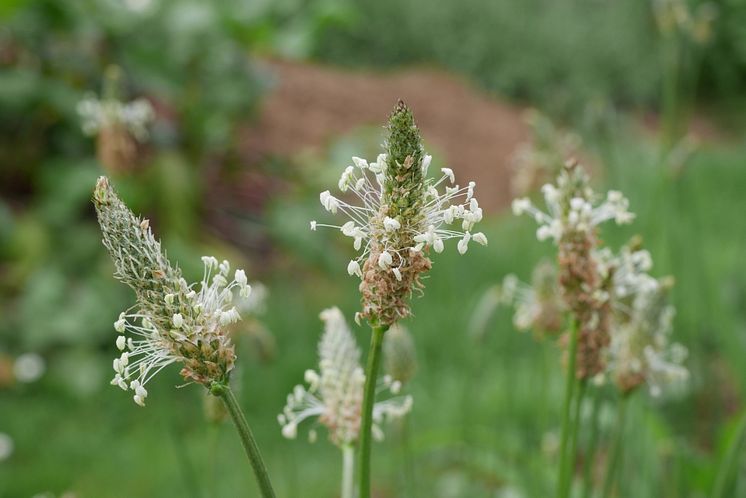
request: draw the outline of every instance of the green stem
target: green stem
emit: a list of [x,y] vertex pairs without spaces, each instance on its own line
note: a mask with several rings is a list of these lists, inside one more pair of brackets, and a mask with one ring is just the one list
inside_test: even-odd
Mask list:
[[224,403],[238,431],[241,441],[252,467],[263,498],[275,498],[275,494],[272,487],[268,473],[255,440],[245,417],[233,392],[228,385],[215,383],[211,387],[212,394],[220,397]]
[[570,494],[572,488],[578,436],[581,414],[582,403],[587,384],[585,378],[578,381],[577,393],[575,397],[575,403],[572,416],[571,429],[568,457],[566,463],[564,488],[562,494],[563,498],[567,498]]
[[598,439],[599,427],[599,414],[601,402],[601,394],[596,390],[594,396],[591,420],[591,432],[584,460],[585,464],[583,480],[583,498],[591,498],[593,491],[593,472],[595,453]]
[[341,498],[354,498],[354,447],[351,445],[346,445],[342,448],[343,458],[342,481],[341,486]]
[[676,33],[671,33],[664,37],[663,44],[664,55],[663,68],[664,74],[662,79],[663,85],[662,97],[663,101],[662,111],[661,126],[663,134],[662,147],[663,156],[667,155],[675,144],[680,135],[681,124],[678,121],[679,108],[680,104],[679,100],[679,64],[680,60],[679,53],[679,42]]
[[611,496],[611,492],[613,487],[616,473],[618,469],[623,437],[627,403],[628,396],[623,394],[618,403],[618,411],[616,431],[610,452],[607,462],[606,476],[604,481],[602,497],[607,498]]
[[418,494],[417,490],[417,486],[413,453],[412,450],[410,425],[409,416],[403,418],[401,426],[401,438],[402,448],[404,455],[404,468],[406,487],[409,490],[407,496],[411,498],[416,498]]
[[560,451],[559,476],[557,483],[556,494],[557,498],[562,498],[566,478],[565,474],[567,465],[567,453],[570,431],[571,402],[573,397],[576,375],[576,361],[578,326],[577,321],[573,319],[571,324],[568,351],[567,375],[565,393],[562,416],[562,427]]
[[372,418],[378,371],[380,366],[383,337],[389,326],[372,326],[371,344],[368,355],[362,412],[362,423],[360,437],[359,462],[359,498],[370,498],[370,469],[372,430]]
[[746,430],[746,412],[745,410],[740,419],[732,440],[729,446],[725,456],[719,468],[716,476],[715,483],[713,490],[712,498],[721,498],[725,496],[725,492],[734,469],[738,462],[740,451]]

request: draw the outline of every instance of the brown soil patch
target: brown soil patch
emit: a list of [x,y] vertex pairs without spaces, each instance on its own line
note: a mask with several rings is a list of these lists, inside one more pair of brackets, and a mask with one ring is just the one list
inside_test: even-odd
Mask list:
[[509,204],[509,160],[516,147],[529,139],[529,131],[521,116],[522,109],[495,100],[460,78],[433,69],[421,68],[389,73],[354,71],[295,62],[279,61],[263,61],[276,78],[276,84],[264,98],[257,121],[242,137],[242,156],[251,162],[272,156],[289,156],[324,147],[337,135],[350,132],[361,126],[381,126],[398,99],[403,99],[413,110],[424,137],[447,161],[446,165],[453,168],[459,181],[463,183],[471,179],[477,181],[477,196],[486,211],[493,211]]

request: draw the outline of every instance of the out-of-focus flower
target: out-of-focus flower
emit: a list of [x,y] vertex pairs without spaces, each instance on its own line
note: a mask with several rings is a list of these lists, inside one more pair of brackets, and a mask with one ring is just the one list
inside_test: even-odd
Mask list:
[[713,30],[713,26],[718,16],[718,8],[713,2],[706,2],[698,5],[693,17],[693,22],[690,28],[690,35],[695,42],[703,46],[712,39]]
[[384,361],[384,371],[395,381],[405,384],[413,377],[417,369],[417,365],[416,350],[413,339],[408,329],[398,323],[391,326],[386,335],[383,343]]
[[263,283],[256,281],[250,282],[251,292],[246,298],[242,299],[238,306],[239,310],[242,314],[260,315],[266,313],[266,304],[269,292],[267,288]]
[[631,222],[634,217],[628,210],[628,201],[619,191],[609,191],[604,200],[600,200],[590,186],[587,174],[574,162],[568,162],[557,179],[556,185],[547,184],[542,189],[548,212],[541,211],[527,198],[513,200],[513,210],[516,215],[527,213],[540,225],[536,235],[541,240],[552,239],[558,246],[559,282],[562,297],[578,328],[576,374],[578,378],[590,378],[603,371],[604,367],[602,352],[608,345],[610,312],[609,294],[610,276],[603,272],[597,255],[599,246],[596,227],[605,221],[612,220],[619,224]]
[[668,295],[673,285],[673,278],[656,279],[648,274],[652,266],[652,260],[648,252],[639,248],[636,241],[624,248],[611,263],[614,273],[613,281],[614,323],[608,355],[607,373],[623,393],[629,393],[645,382],[652,396],[658,396],[667,388],[677,388],[687,381],[689,374],[683,363],[687,355],[687,349],[679,344],[669,342],[675,310],[668,302]]
[[240,319],[239,311],[232,303],[236,291],[247,298],[251,290],[243,270],[236,270],[229,282],[230,266],[226,260],[221,263],[213,257],[203,256],[204,270],[202,281],[195,284],[188,284],[177,267],[171,265],[151,231],[147,220],[137,218],[117,196],[106,178],[102,177],[98,181],[94,194],[94,202],[103,235],[103,243],[111,255],[116,267],[115,277],[133,289],[137,298],[137,305],[121,314],[113,326],[120,335],[116,340],[116,347],[122,354],[113,361],[115,376],[111,383],[125,390],[134,390],[134,401],[142,406],[147,396],[146,384],[162,369],[175,362],[183,363],[181,374],[186,380],[209,386],[214,382],[226,382],[235,361],[234,348],[226,327]]
[[13,367],[14,376],[20,383],[29,383],[34,382],[40,378],[44,373],[46,369],[46,365],[44,359],[39,355],[35,353],[26,353],[16,357]]
[[531,130],[532,138],[530,143],[522,144],[513,155],[511,159],[512,172],[511,181],[511,190],[514,196],[528,195],[547,182],[557,177],[567,159],[576,155],[581,144],[581,138],[576,134],[563,131],[557,128],[547,116],[535,110],[531,110],[526,113],[524,117]]
[[514,326],[519,330],[531,330],[540,335],[550,335],[562,332],[564,325],[564,314],[567,308],[561,297],[556,266],[548,261],[542,261],[533,269],[531,285],[527,285],[521,282],[513,275],[507,275],[503,282],[504,300],[515,304],[515,313],[513,319]]
[[137,99],[128,103],[122,102],[119,90],[121,71],[116,65],[106,69],[103,97],[99,99],[93,95],[88,95],[78,103],[77,110],[81,118],[83,131],[88,135],[97,137],[97,155],[100,162],[111,171],[115,172],[131,168],[136,161],[138,150],[137,143],[145,142],[148,137],[148,126],[154,120],[155,114],[150,102],[144,99]]
[[360,289],[363,296],[362,316],[385,325],[390,325],[399,319],[409,315],[408,298],[414,288],[421,288],[420,275],[430,269],[431,263],[427,256],[430,247],[438,253],[444,250],[444,241],[454,238],[460,239],[457,245],[458,252],[464,255],[471,240],[483,245],[487,244],[487,237],[480,232],[472,233],[473,226],[482,219],[482,211],[474,195],[475,182],[471,182],[465,187],[456,186],[453,170],[442,168],[439,180],[427,178],[432,156],[425,155],[418,130],[411,111],[400,101],[389,120],[385,154],[380,154],[374,163],[354,156],[353,165],[346,168],[337,184],[340,190],[355,197],[357,203],[349,203],[332,195],[329,190],[320,193],[320,202],[331,214],[342,213],[350,220],[340,226],[311,222],[311,229],[323,226],[339,229],[344,235],[353,239],[353,246],[361,254],[348,263],[347,270],[350,275],[356,275],[362,279]]
[[[361,423],[361,413],[365,375],[360,363],[360,352],[353,336],[339,308],[330,308],[320,313],[326,327],[319,343],[319,371],[309,370],[305,371],[305,380],[309,387],[297,385],[287,399],[287,404],[278,418],[284,437],[296,438],[298,425],[306,419],[316,417],[319,423],[328,428],[330,441],[340,447],[352,446],[357,441]],[[383,439],[382,423],[387,420],[402,417],[411,410],[412,396],[402,396],[376,402],[373,411],[373,435],[378,439]],[[387,391],[397,394],[402,384],[386,375],[378,387],[378,394]],[[308,436],[312,441],[316,439],[316,432],[312,429]]]
[[717,6],[711,2],[701,2],[693,12],[685,0],[653,0],[652,3],[654,16],[659,30],[664,36],[669,36],[677,32],[686,36],[698,44],[705,44],[711,39],[712,31],[712,26],[718,15]]
[[[472,311],[467,327],[468,335],[473,339],[477,341],[482,341],[488,331],[488,327],[494,313],[498,306],[502,304],[509,304],[511,300],[505,300],[503,290],[500,285],[494,285],[485,290]],[[514,278],[513,274],[508,276]]]
[[130,133],[139,141],[145,141],[148,137],[148,126],[156,116],[151,105],[146,99],[137,99],[128,103],[124,103],[117,100],[100,100],[92,95],[88,95],[78,103],[77,110],[82,120],[82,129],[87,135],[94,136],[109,128],[121,127]]
[[224,421],[228,418],[228,413],[224,403],[218,397],[213,395],[206,391],[203,396],[203,410],[207,421],[214,424],[218,424]]
[[608,220],[613,220],[618,224],[628,224],[634,219],[634,215],[628,211],[629,202],[619,191],[609,191],[604,199],[600,200],[590,187],[588,177],[584,170],[574,162],[568,162],[558,176],[556,184],[545,184],[542,189],[547,211],[540,210],[527,198],[518,198],[513,201],[512,208],[515,215],[528,214],[538,222],[537,237],[540,241],[551,239],[556,243],[579,232],[584,233],[592,233],[596,226]]

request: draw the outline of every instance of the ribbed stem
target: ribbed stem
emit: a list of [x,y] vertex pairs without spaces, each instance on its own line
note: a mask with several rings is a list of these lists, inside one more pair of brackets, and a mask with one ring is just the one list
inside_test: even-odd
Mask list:
[[580,379],[578,383],[571,423],[571,433],[569,445],[568,457],[566,462],[565,477],[565,486],[562,493],[563,498],[569,497],[571,492],[574,473],[574,469],[577,445],[577,441],[580,423],[582,403],[584,396],[587,383],[586,379]]
[[599,428],[599,415],[601,400],[601,393],[596,390],[594,396],[591,420],[591,430],[590,437],[584,460],[585,464],[583,480],[583,498],[591,498],[593,491],[593,472],[595,453],[598,438]]
[[607,464],[606,474],[604,482],[602,497],[606,498],[610,497],[614,483],[621,452],[626,414],[627,400],[627,395],[623,395],[619,400],[616,432],[614,438],[608,459]]
[[354,498],[354,455],[355,451],[353,445],[346,445],[342,448],[343,458],[342,478],[341,485],[341,498]]
[[381,353],[384,334],[389,326],[372,326],[371,344],[368,356],[362,412],[362,423],[360,435],[359,472],[359,498],[370,498],[370,465],[372,434],[372,417],[375,400],[377,376],[381,360]]
[[253,435],[246,419],[233,392],[228,385],[215,383],[211,388],[211,392],[221,398],[225,405],[238,431],[241,441],[254,472],[259,487],[263,498],[275,498],[275,494],[272,487],[268,473]]
[[744,411],[739,422],[727,452],[718,470],[713,491],[712,498],[721,498],[725,497],[725,492],[731,476],[738,461],[743,440],[746,433],[746,411]]
[[565,487],[568,452],[568,445],[570,437],[571,427],[571,404],[573,397],[576,380],[576,360],[577,346],[578,326],[577,321],[573,319],[571,323],[570,334],[570,338],[568,346],[568,355],[567,374],[562,416],[562,427],[560,451],[559,476],[557,481],[556,496],[562,498]]

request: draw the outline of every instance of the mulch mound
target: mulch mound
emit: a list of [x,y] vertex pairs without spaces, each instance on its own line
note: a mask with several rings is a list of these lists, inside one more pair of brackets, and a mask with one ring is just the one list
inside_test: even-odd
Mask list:
[[516,147],[529,139],[529,131],[522,118],[522,109],[500,101],[475,88],[465,80],[444,72],[428,68],[410,69],[388,73],[349,70],[298,62],[272,60],[260,62],[272,74],[275,83],[263,100],[257,120],[241,136],[241,156],[250,163],[274,156],[290,157],[325,147],[337,135],[350,132],[362,126],[382,126],[398,99],[404,100],[413,110],[426,142],[445,158],[448,166],[454,169],[458,181],[462,184],[472,179],[477,182],[477,197],[487,212],[505,207],[510,202],[509,179],[509,159]]

